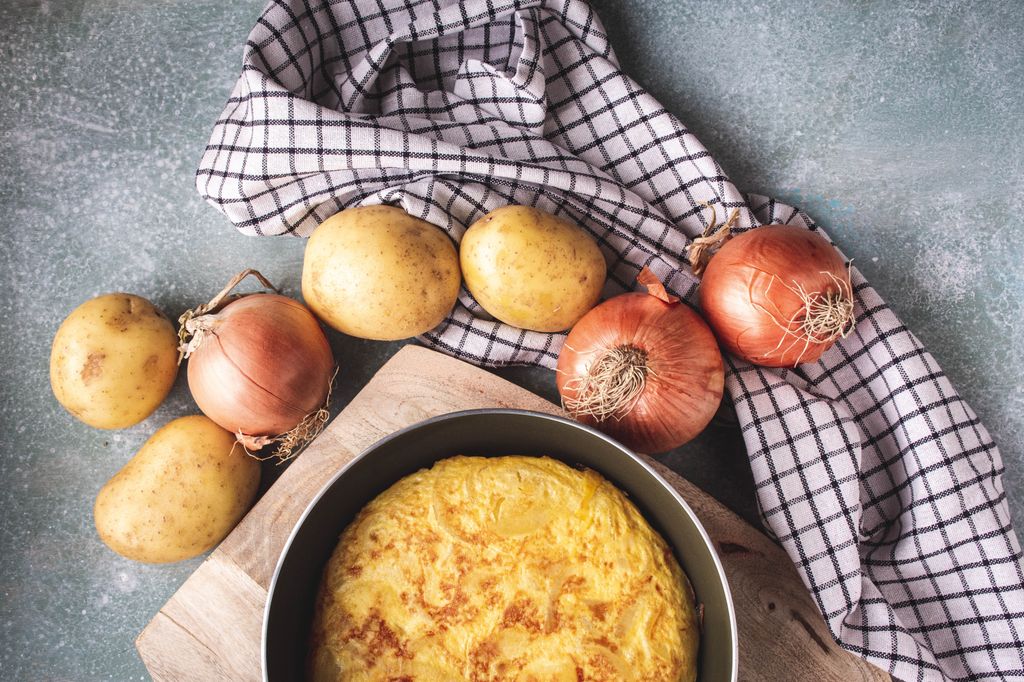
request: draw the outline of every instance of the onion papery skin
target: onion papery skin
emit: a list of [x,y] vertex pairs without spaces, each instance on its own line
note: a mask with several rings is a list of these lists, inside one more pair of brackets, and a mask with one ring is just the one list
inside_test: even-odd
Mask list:
[[327,398],[335,367],[331,348],[317,320],[307,308],[293,299],[275,294],[252,294],[235,300],[209,316],[209,329],[199,345],[189,357],[187,374],[190,390],[201,411],[222,427],[234,433],[249,436],[276,436],[289,431],[307,416],[323,406]]
[[724,390],[724,371],[722,357],[713,333],[697,313],[682,303],[667,303],[649,294],[635,292],[620,295],[605,301],[586,314],[572,329],[559,356],[556,382],[563,399],[576,397],[571,385],[572,378],[583,375],[602,351],[622,346],[632,346],[647,353],[649,371],[643,391],[626,413],[599,421],[585,414],[573,415],[578,421],[595,427],[634,450],[647,453],[665,452],[691,440],[704,430],[718,409]]
[[823,236],[798,226],[764,225],[737,235],[724,244],[713,256],[705,269],[699,290],[700,308],[723,347],[729,353],[754,364],[770,367],[793,367],[800,363],[817,361],[836,339],[825,342],[806,341],[786,332],[781,325],[801,316],[806,304],[793,289],[799,286],[808,294],[843,294],[848,298],[853,294],[849,289],[850,274],[846,261]]

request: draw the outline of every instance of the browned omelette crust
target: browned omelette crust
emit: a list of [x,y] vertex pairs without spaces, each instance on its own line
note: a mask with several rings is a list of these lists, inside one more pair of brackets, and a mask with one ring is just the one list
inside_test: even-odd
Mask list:
[[569,680],[695,680],[699,626],[691,588],[667,544],[653,531],[626,496],[594,471],[579,471],[553,459],[532,457],[451,457],[403,479],[370,502],[344,532],[328,564],[320,588],[311,642],[310,673],[313,680]]

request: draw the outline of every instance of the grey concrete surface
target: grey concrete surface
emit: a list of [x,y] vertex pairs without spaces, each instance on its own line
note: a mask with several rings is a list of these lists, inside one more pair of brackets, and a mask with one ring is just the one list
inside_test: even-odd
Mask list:
[[[94,431],[63,413],[50,394],[47,367],[50,340],[62,318],[80,302],[99,293],[120,290],[141,294],[174,314],[210,296],[233,272],[255,265],[287,291],[297,293],[303,243],[297,239],[244,239],[192,190],[193,168],[238,70],[241,46],[262,1],[180,0],[8,0],[0,5],[0,353],[0,440],[0,678],[7,680],[145,679],[146,673],[133,648],[134,636],[200,561],[157,567],[134,564],[107,551],[93,531],[91,509],[95,493],[159,425],[196,409],[181,381],[166,404],[141,425],[119,432]],[[1017,1],[899,3],[594,0],[625,68],[692,127],[741,186],[799,204],[824,226],[934,353],[1000,443],[1008,469],[1004,483],[1016,518],[1024,520],[1024,346],[1021,213],[1024,208],[1024,55],[1019,44],[1024,18]],[[665,459],[670,465],[752,521],[756,515],[739,434],[723,423]],[[346,402],[398,346],[331,337],[343,370],[338,406]],[[555,393],[550,372],[515,367],[501,373],[551,398]]]

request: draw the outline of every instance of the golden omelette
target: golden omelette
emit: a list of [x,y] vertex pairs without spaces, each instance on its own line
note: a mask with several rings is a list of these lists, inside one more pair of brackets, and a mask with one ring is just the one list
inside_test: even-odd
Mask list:
[[309,671],[313,681],[567,680],[691,681],[695,679],[699,628],[692,589],[667,544],[648,524],[624,494],[594,471],[579,471],[553,459],[515,456],[490,458],[458,456],[404,478],[370,502],[344,531],[324,573],[312,629]]

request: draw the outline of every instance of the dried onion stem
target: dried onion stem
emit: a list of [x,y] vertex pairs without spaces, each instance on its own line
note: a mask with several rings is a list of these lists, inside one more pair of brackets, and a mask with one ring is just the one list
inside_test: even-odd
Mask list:
[[188,357],[203,343],[205,336],[212,328],[212,319],[207,314],[214,312],[227,303],[242,297],[238,295],[229,297],[230,292],[248,276],[255,276],[263,286],[278,293],[278,289],[263,275],[255,269],[249,268],[234,276],[222,290],[207,303],[186,311],[179,317],[179,353],[178,364]]
[[702,205],[712,211],[711,221],[700,237],[695,238],[687,248],[687,256],[694,274],[699,277],[703,272],[715,251],[731,237],[731,230],[739,220],[740,209],[734,209],[730,216],[721,226],[717,228],[717,216],[714,206],[706,202]]

